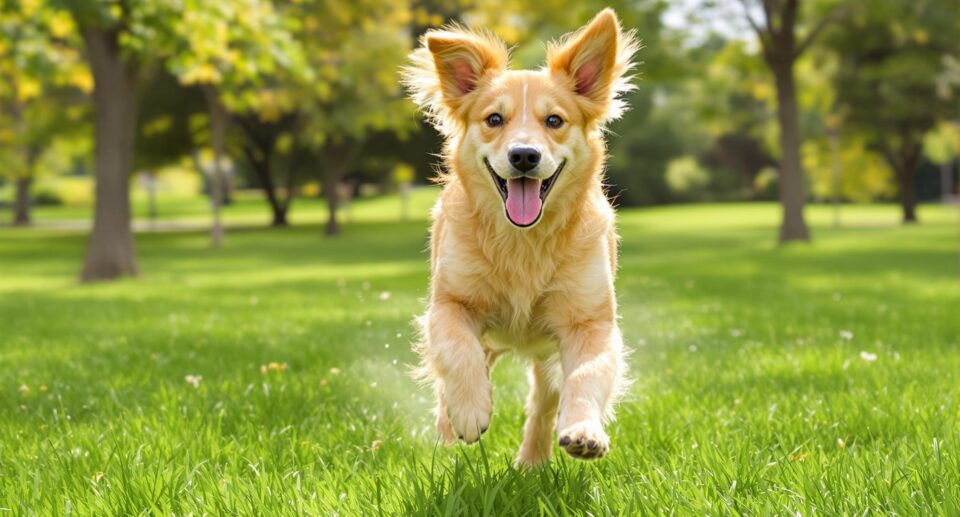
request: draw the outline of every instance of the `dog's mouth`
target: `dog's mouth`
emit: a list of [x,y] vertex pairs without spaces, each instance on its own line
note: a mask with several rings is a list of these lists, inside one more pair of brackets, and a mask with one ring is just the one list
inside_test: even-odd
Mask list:
[[507,217],[512,224],[522,228],[534,225],[542,215],[544,203],[566,163],[564,159],[552,175],[544,180],[536,178],[523,177],[506,180],[500,177],[495,171],[487,158],[483,158],[484,163],[493,180],[495,185],[503,200]]

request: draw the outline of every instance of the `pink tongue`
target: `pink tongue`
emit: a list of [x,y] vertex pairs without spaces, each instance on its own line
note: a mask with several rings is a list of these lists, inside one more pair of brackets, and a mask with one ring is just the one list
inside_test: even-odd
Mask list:
[[508,179],[507,186],[506,210],[509,219],[516,225],[525,226],[532,224],[539,216],[542,206],[540,195],[541,180],[528,178]]

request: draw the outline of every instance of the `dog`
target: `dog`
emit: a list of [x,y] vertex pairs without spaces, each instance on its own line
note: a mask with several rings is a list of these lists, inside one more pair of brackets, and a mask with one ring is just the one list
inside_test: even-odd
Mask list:
[[624,112],[623,94],[633,89],[629,76],[639,44],[632,32],[624,32],[614,11],[606,9],[579,30],[548,46],[546,66],[538,70],[510,71],[506,46],[492,34],[453,26],[426,32],[403,71],[403,81],[414,101],[444,138],[442,192],[432,211],[430,296],[427,312],[418,319],[422,337],[415,348],[423,360],[417,374],[434,385],[437,398],[436,428],[445,443],[476,442],[490,425],[492,413],[491,367],[502,354],[510,351],[530,360],[530,388],[522,444],[515,460],[519,467],[536,467],[551,461],[555,429],[559,446],[574,458],[589,460],[606,456],[611,443],[603,425],[613,417],[613,405],[625,387],[625,353],[619,328],[614,284],[618,244],[614,210],[603,189],[606,125]]

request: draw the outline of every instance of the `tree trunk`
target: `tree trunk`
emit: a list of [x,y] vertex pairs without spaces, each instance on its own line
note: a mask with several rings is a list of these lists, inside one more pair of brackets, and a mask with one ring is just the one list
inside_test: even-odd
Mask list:
[[273,216],[271,224],[272,227],[284,227],[289,226],[289,223],[287,215],[288,213],[287,206],[283,204],[275,204],[272,206]]
[[[26,125],[24,119],[24,106],[18,102],[12,102],[10,113],[13,128],[15,132],[15,141],[24,159],[23,165],[25,169],[13,171],[15,175],[15,197],[13,217],[13,226],[30,226],[30,190],[33,174],[33,153],[28,145],[24,143],[26,131]],[[16,91],[16,85],[13,85],[13,90]]]
[[15,181],[15,199],[13,225],[18,226],[29,226],[31,223],[31,208],[30,189],[33,181],[31,177],[18,177]]
[[945,204],[950,204],[953,200],[953,180],[952,161],[949,161],[941,165],[941,180],[942,202]]
[[270,149],[262,149],[262,155],[258,156],[256,151],[247,145],[243,145],[243,150],[255,172],[256,172],[261,181],[264,192],[271,207],[273,218],[271,226],[275,227],[288,226],[287,212],[290,203],[283,203],[277,196],[274,186],[271,168],[272,168],[272,157]]
[[154,228],[158,216],[158,212],[156,200],[156,177],[154,173],[150,171],[146,171],[143,176],[148,196],[148,220],[149,218],[151,228]]
[[119,44],[117,31],[98,28],[85,28],[83,34],[95,84],[93,95],[95,118],[96,201],[92,234],[89,240],[85,263],[81,276],[81,281],[107,280],[126,275],[138,275],[131,223],[129,188],[134,143],[136,91],[134,70],[124,61]]
[[838,229],[841,225],[842,174],[842,169],[840,149],[840,139],[839,130],[831,127],[828,131],[831,149],[832,186],[833,194],[833,227]]
[[323,194],[326,200],[328,211],[328,219],[325,229],[325,235],[334,236],[340,234],[340,226],[337,216],[337,210],[339,203],[339,186],[345,176],[350,164],[359,152],[361,146],[356,141],[350,140],[337,143],[329,142],[324,146],[324,160],[325,164],[323,184]]
[[774,73],[777,93],[777,113],[780,130],[780,145],[781,149],[779,191],[783,214],[779,240],[782,244],[791,241],[807,241],[810,237],[804,218],[805,188],[800,159],[800,136],[795,82],[792,58],[783,57],[777,62],[771,64],[771,68]]
[[322,186],[328,210],[328,220],[325,227],[325,235],[330,236],[334,236],[340,234],[340,225],[337,219],[337,210],[339,202],[339,184],[342,177],[342,170],[336,170],[328,163],[326,169]]
[[900,199],[902,210],[902,220],[904,224],[913,224],[917,223],[915,185],[916,181],[915,162],[903,163],[902,170],[896,172],[900,183]]
[[213,172],[210,183],[210,194],[212,211],[211,242],[213,247],[220,247],[224,237],[224,230],[221,218],[221,209],[224,203],[225,183],[222,167],[222,160],[224,153],[225,137],[228,121],[228,114],[219,99],[219,95],[213,86],[207,84],[203,89],[209,113],[212,145],[214,157]]
[[880,146],[889,166],[894,170],[898,182],[900,203],[902,208],[902,220],[904,224],[917,224],[915,187],[916,181],[916,170],[922,151],[922,142],[919,138],[914,139],[907,131],[900,135],[900,145],[894,150],[893,146],[885,145]]

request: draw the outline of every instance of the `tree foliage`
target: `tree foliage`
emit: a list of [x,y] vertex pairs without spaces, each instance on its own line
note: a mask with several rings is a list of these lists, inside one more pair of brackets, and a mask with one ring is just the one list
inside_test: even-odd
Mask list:
[[842,58],[836,81],[837,100],[848,123],[865,134],[872,149],[881,154],[896,173],[905,222],[916,222],[915,205],[916,174],[922,154],[924,134],[936,127],[938,122],[960,116],[957,88],[942,79],[948,61],[960,55],[960,45],[956,36],[960,26],[960,5],[954,2],[878,0],[856,10],[845,24],[845,30],[837,31],[829,41],[831,47]]

